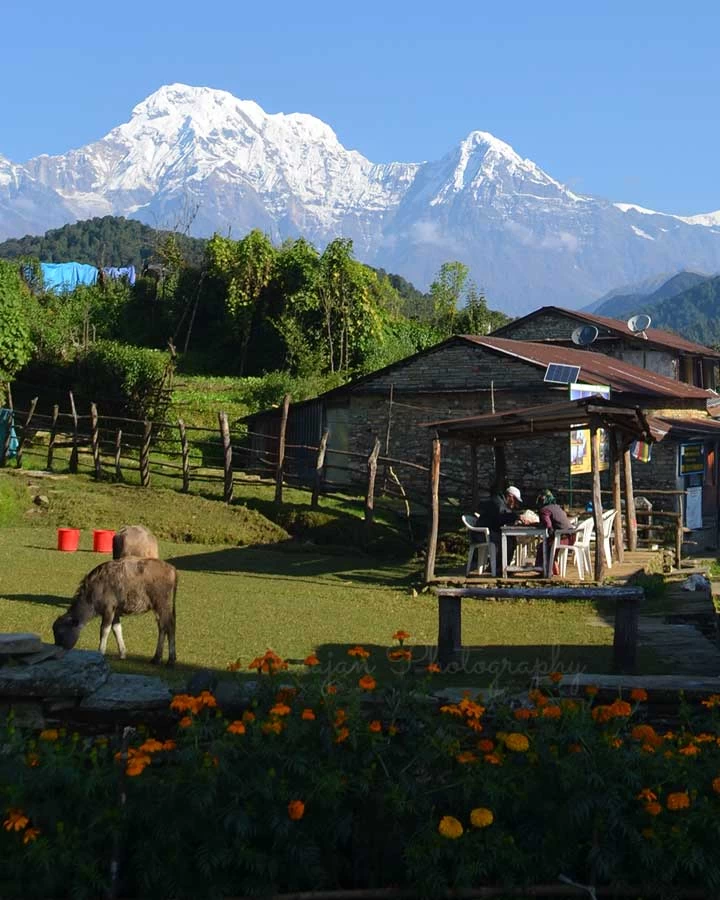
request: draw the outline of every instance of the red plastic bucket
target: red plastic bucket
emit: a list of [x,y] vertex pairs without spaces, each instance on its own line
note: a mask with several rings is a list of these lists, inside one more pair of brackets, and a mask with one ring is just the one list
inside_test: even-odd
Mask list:
[[74,528],[58,528],[57,532],[58,540],[57,549],[66,552],[75,552],[78,548],[80,536],[80,529]]
[[98,529],[93,531],[93,548],[94,552],[108,553],[112,553],[112,544],[115,531],[113,530]]

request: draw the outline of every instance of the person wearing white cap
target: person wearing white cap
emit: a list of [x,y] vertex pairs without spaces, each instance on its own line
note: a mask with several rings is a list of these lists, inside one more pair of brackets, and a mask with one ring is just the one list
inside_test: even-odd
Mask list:
[[[510,486],[501,494],[496,494],[485,504],[481,513],[476,513],[478,524],[490,528],[490,539],[498,548],[500,545],[500,534],[502,526],[517,524],[519,517],[517,510],[521,507],[522,499],[520,490],[515,486]],[[511,559],[515,549],[516,541],[514,537],[507,537],[508,549],[508,558]]]

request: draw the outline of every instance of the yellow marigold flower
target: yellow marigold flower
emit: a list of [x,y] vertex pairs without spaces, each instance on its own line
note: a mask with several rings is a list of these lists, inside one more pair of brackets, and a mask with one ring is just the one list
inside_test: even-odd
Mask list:
[[669,810],[675,811],[688,808],[690,807],[690,798],[688,792],[676,792],[668,794],[666,801],[666,805]]
[[388,656],[389,660],[394,661],[410,661],[412,658],[412,654],[410,650],[401,648],[399,649],[395,649],[388,652]]
[[720,777],[715,777],[712,782],[712,788],[714,792],[720,794]]
[[26,757],[26,765],[29,767],[36,767],[40,765],[40,758],[37,753],[31,752]]
[[276,703],[269,711],[270,714],[276,716],[286,716],[290,714],[291,708],[287,704],[281,703]]
[[3,826],[6,831],[22,831],[29,823],[29,819],[22,810],[16,809],[9,809],[7,816],[3,823]]
[[562,710],[560,706],[554,705],[543,706],[541,714],[543,718],[554,719],[560,718],[562,714]]
[[256,721],[256,716],[251,710],[247,710],[243,712],[241,719],[247,724]]
[[348,655],[354,657],[362,658],[364,659],[369,658],[370,654],[366,649],[359,645],[358,645],[346,651]]
[[337,731],[335,739],[335,743],[341,743],[348,739],[350,733],[348,727],[342,727]]
[[303,801],[299,800],[293,800],[288,803],[288,816],[292,821],[297,821],[303,818],[305,810],[305,805]]
[[585,687],[585,694],[589,697],[593,697],[597,695],[599,691],[599,687],[595,685],[589,685]]
[[313,721],[317,718],[313,710],[309,708],[306,708],[302,710],[301,718],[306,721]]
[[27,829],[23,835],[23,844],[28,844],[36,840],[41,833],[40,829],[36,827],[32,827]]
[[314,654],[309,654],[304,660],[304,665],[311,667],[319,665],[320,661],[318,657]]
[[376,680],[370,675],[366,674],[358,680],[358,684],[361,689],[365,691],[372,691],[376,688],[377,684]]
[[183,728],[187,728],[193,726],[193,721],[191,717],[187,716],[181,718],[178,723],[179,727]]
[[648,697],[646,690],[642,688],[635,688],[631,690],[630,696],[631,700],[635,702],[643,702],[647,701]]
[[52,742],[57,741],[59,737],[59,731],[56,729],[45,729],[39,734],[39,739],[43,741]]
[[382,724],[380,720],[372,720],[368,726],[369,730],[374,733],[380,733],[382,730]]
[[401,642],[410,638],[412,636],[406,631],[402,630],[398,630],[393,634],[392,638]]
[[452,816],[444,816],[440,821],[438,828],[439,833],[444,837],[450,839],[457,839],[461,837],[463,833],[463,827],[459,820]]
[[700,748],[693,744],[689,744],[679,749],[678,752],[683,755],[688,756],[696,756],[700,754]]
[[501,761],[500,757],[493,753],[489,753],[484,756],[484,760],[489,764],[494,765],[500,765]]
[[149,738],[137,749],[142,753],[151,753],[158,752],[164,749],[163,743],[153,738]]
[[478,741],[477,748],[484,753],[491,753],[494,749],[494,742],[489,739],[482,739]]
[[524,708],[516,708],[513,713],[514,718],[519,721],[525,721],[531,719],[531,710]]
[[426,672],[433,674],[441,673],[441,667],[436,663],[430,663],[426,668]]
[[638,793],[637,798],[639,800],[654,801],[658,800],[656,794],[649,788],[644,788]]
[[456,755],[456,761],[461,764],[467,764],[474,763],[478,761],[477,755],[470,751],[464,751]]
[[557,671],[550,673],[549,680],[555,684],[559,684],[562,680],[564,676],[562,672]]
[[494,816],[491,810],[484,808],[474,808],[470,814],[470,821],[473,827],[478,828],[484,828],[490,826],[494,820]]
[[245,724],[241,721],[236,720],[230,723],[227,727],[227,732],[233,734],[237,734],[241,735],[246,733],[246,729]]
[[524,734],[518,733],[511,733],[506,736],[504,742],[506,747],[510,750],[516,752],[526,752],[529,748],[529,740]]

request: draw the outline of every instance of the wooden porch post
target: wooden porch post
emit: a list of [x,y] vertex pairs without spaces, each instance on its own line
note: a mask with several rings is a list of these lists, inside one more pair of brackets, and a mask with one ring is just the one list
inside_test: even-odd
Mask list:
[[634,552],[637,548],[637,521],[635,507],[631,461],[630,448],[626,443],[623,453],[623,464],[625,487],[626,515],[628,546],[629,551]]
[[476,441],[472,441],[470,445],[471,480],[472,508],[473,512],[478,511],[479,501],[478,468],[478,450]]
[[600,467],[600,437],[598,425],[594,422],[591,427],[591,458],[593,514],[595,525],[596,544],[595,548],[594,575],[596,581],[601,582],[604,575],[605,566],[604,549],[604,533],[603,514],[601,496]]
[[614,429],[610,436],[610,445],[612,462],[611,477],[613,501],[613,505],[616,513],[614,521],[614,527],[615,545],[618,562],[622,563],[624,559],[623,530],[622,523],[621,493],[620,452],[619,440],[617,432]]
[[441,451],[440,439],[436,434],[432,442],[429,481],[429,522],[424,580],[427,585],[434,577],[437,540],[439,527],[439,486]]
[[495,484],[494,489],[496,493],[503,493],[506,486],[505,483],[507,476],[507,464],[506,460],[505,447],[504,443],[493,443],[493,452],[495,468]]

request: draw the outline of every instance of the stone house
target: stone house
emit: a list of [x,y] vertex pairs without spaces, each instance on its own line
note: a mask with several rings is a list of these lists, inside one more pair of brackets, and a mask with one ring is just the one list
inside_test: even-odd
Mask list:
[[[708,406],[716,397],[715,393],[601,353],[549,341],[534,342],[498,336],[455,336],[437,345],[291,408],[287,434],[288,445],[318,445],[324,427],[329,433],[326,474],[329,483],[342,484],[365,479],[365,460],[376,437],[381,441],[381,455],[425,466],[428,462],[430,436],[424,423],[546,403],[568,397],[568,384],[545,381],[548,366],[552,363],[579,368],[574,381],[609,386],[611,394],[666,423],[666,439],[652,447],[652,460],[633,464],[637,489],[677,489],[679,446],[693,440],[712,451],[711,465],[713,480],[708,483],[708,516],[717,508],[717,444],[720,439],[720,425],[708,412]],[[507,447],[508,475],[530,497],[547,485],[564,494],[569,486],[570,438],[550,437],[524,446],[518,442]],[[443,447],[443,472],[454,495],[466,502],[470,492],[470,453],[468,447]],[[279,412],[276,408],[247,417],[250,448],[271,460],[279,425]],[[426,477],[420,470],[396,465],[396,471],[406,487],[416,492],[426,490]],[[489,488],[495,473],[490,451],[478,449],[479,483]],[[296,474],[309,476],[314,465],[315,452],[295,451]],[[589,479],[576,475],[571,482],[580,490]],[[349,452],[360,454],[355,458],[343,455]]]

